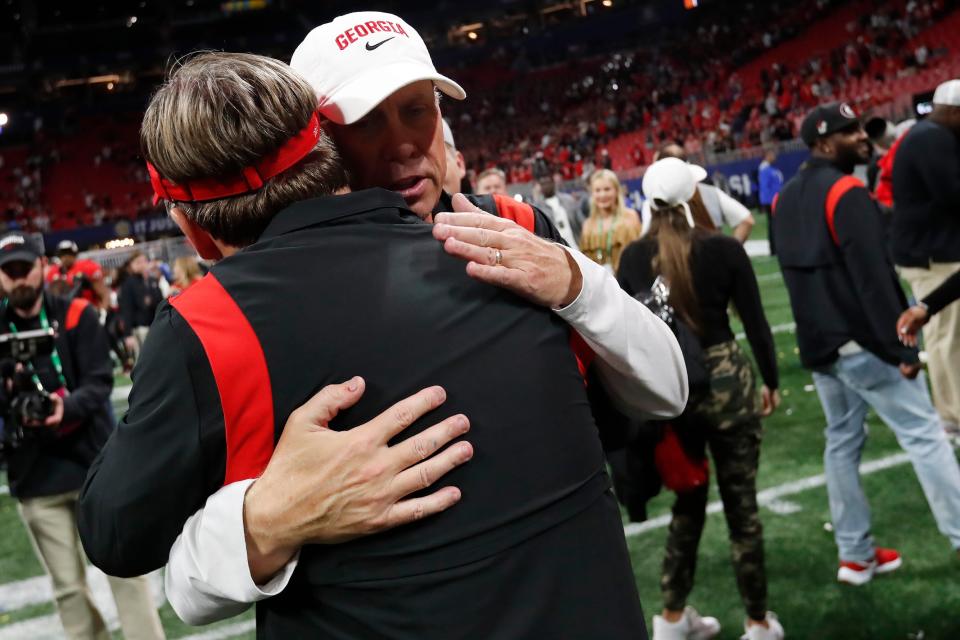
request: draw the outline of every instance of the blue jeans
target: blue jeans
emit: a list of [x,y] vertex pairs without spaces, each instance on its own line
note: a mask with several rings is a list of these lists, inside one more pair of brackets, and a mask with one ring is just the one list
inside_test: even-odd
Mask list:
[[893,431],[899,443],[909,456],[941,533],[948,537],[954,548],[960,548],[960,466],[938,420],[922,373],[914,380],[903,379],[897,367],[887,364],[868,351],[842,356],[826,370],[812,374],[827,421],[824,461],[830,508],[840,560],[862,562],[874,559],[875,550],[870,528],[870,509],[862,488],[859,471],[862,450],[866,441],[865,418],[869,405]]

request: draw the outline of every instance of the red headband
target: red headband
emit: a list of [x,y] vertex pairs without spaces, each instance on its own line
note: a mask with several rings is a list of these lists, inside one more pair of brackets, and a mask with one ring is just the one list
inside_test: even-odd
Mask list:
[[186,183],[178,184],[162,177],[151,162],[146,163],[154,193],[154,205],[162,199],[175,201],[196,202],[208,201],[255,191],[261,188],[267,180],[292,167],[314,149],[321,136],[321,128],[318,115],[315,111],[306,126],[276,150],[268,154],[252,166],[245,167],[240,174],[222,179],[218,178],[197,179]]

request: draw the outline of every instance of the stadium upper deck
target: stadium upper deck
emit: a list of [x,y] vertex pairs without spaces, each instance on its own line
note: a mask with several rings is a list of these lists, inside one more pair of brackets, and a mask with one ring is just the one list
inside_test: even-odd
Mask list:
[[[409,4],[409,19],[427,36],[437,62],[466,87],[471,97],[464,103],[443,104],[471,170],[501,166],[513,181],[527,181],[539,172],[556,171],[571,179],[605,164],[619,171],[648,163],[652,150],[665,140],[681,140],[690,151],[722,151],[793,138],[801,114],[814,103],[840,97],[868,108],[891,103],[930,88],[947,75],[960,75],[960,12],[949,12],[944,1],[875,0],[737,3],[741,11],[729,11],[730,3],[703,2],[701,10],[684,12],[674,2],[616,2],[607,8],[601,3],[507,4],[496,13],[484,2],[441,3],[433,13],[423,1]],[[62,230],[155,212],[137,152],[138,112],[171,56],[203,48],[255,50],[287,58],[304,32],[341,8],[327,6],[322,16],[304,2],[252,11],[224,11],[229,4],[190,0],[180,3],[138,2],[133,17],[130,3],[104,2],[82,9],[62,3],[5,1],[14,10],[0,18],[0,44],[10,63],[0,67],[0,110],[10,114],[11,123],[0,137],[0,208],[5,224],[36,230]]]

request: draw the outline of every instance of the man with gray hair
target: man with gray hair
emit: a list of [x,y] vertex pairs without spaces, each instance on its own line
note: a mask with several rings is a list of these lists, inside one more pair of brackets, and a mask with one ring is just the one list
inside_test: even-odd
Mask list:
[[466,173],[466,167],[464,158],[462,153],[457,149],[452,131],[447,120],[442,118],[443,136],[446,158],[446,170],[443,182],[443,190],[449,194],[454,194],[462,191],[462,186]]
[[[510,638],[538,634],[631,639],[644,636],[644,625],[621,523],[577,361],[570,354],[570,329],[548,310],[471,279],[434,239],[432,229],[409,210],[401,197],[380,188],[347,193],[345,173],[319,125],[309,85],[279,62],[258,56],[220,53],[197,56],[176,70],[147,107],[140,137],[156,195],[203,258],[220,260],[209,275],[160,310],[138,369],[128,413],[90,472],[81,500],[81,533],[93,560],[108,570],[130,572],[160,560],[187,517],[224,483],[247,482],[247,494],[268,497],[244,512],[249,536],[267,563],[299,554],[299,576],[283,593],[257,607],[260,637]],[[300,500],[321,501],[323,517],[340,512],[357,485],[381,481],[395,497],[423,491],[449,471],[452,484],[429,496],[381,500],[373,517],[359,527],[300,539],[277,537],[276,525]],[[351,408],[348,421],[318,415],[312,433],[289,431],[288,416],[327,406],[322,394],[298,408],[319,386],[347,378],[358,369],[369,374],[370,384],[354,378],[340,409]],[[329,472],[307,497],[288,494],[289,475],[268,463],[275,447]],[[377,410],[431,381],[441,382],[398,408],[399,426],[384,431]],[[329,465],[304,446],[311,439],[346,439],[346,450]],[[434,426],[413,417],[447,401],[461,413]],[[459,501],[461,490],[471,498],[439,516],[400,528],[382,527],[406,512],[413,517],[445,510]],[[404,428],[415,435],[390,446]],[[373,426],[347,427],[354,420],[372,420]]]
[[[960,78],[938,85],[933,98],[933,110],[927,118],[915,124],[899,143],[893,167],[893,196],[894,210],[890,233],[894,261],[903,277],[910,285],[916,300],[922,300],[960,268]],[[953,304],[932,318],[923,331],[934,403],[945,429],[954,437],[960,434],[960,310]]]
[[[560,236],[545,214],[508,196],[451,197],[440,189],[447,166],[437,90],[456,99],[466,96],[461,87],[437,72],[417,31],[398,17],[374,11],[345,15],[312,31],[294,54],[292,66],[310,80],[319,102],[319,113],[348,170],[352,189],[379,187],[393,191],[423,220],[436,223],[432,231],[447,253],[467,261],[466,272],[471,278],[502,287],[552,312],[570,325],[596,355],[589,370],[617,407],[630,415],[666,417],[677,415],[687,402],[686,374],[679,348],[670,330],[637,301],[625,294],[607,272],[578,252],[556,243]],[[266,563],[245,532],[244,512],[272,499],[267,489],[244,493],[249,482],[242,487],[226,486],[186,523],[180,542],[171,553],[167,576],[168,594],[182,605],[177,612],[189,621],[202,622],[234,614],[253,602],[281,592],[295,569],[298,556],[274,556]],[[298,472],[295,457],[279,449],[269,461],[280,478],[285,467],[292,468],[282,494],[289,496],[311,495],[325,480],[320,471]],[[294,525],[301,519],[316,519],[322,529],[323,514],[311,513],[309,504],[293,502],[297,507],[265,533],[276,539],[309,541]],[[252,576],[247,564],[263,569]]]

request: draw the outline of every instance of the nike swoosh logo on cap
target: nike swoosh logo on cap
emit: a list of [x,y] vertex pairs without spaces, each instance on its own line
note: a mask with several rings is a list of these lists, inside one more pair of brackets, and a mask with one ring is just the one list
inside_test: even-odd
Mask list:
[[393,36],[382,41],[372,46],[368,41],[365,45],[366,51],[372,51],[376,49],[387,42],[395,38],[397,36]]

